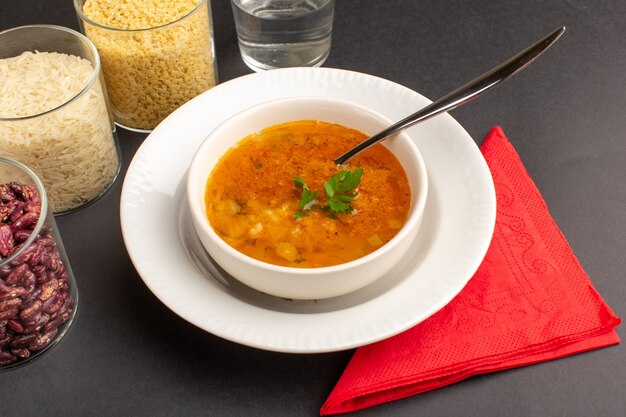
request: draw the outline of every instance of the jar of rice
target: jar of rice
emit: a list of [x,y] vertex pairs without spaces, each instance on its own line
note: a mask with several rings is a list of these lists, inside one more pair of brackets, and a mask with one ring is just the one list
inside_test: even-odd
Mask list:
[[103,70],[110,97],[115,121],[118,125],[131,130],[148,132],[179,106],[216,84],[216,75],[210,0],[73,0],[82,30],[97,47],[102,60]]
[[24,163],[36,172],[46,187],[51,206],[55,214],[67,213],[96,200],[114,183],[120,168],[120,155],[119,146],[103,80],[97,50],[87,38],[78,32],[63,27],[46,25],[35,25],[15,28],[0,33],[0,154]]

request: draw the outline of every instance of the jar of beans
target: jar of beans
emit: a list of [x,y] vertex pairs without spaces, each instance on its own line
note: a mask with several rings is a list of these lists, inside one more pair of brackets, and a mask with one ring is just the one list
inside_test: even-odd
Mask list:
[[78,294],[75,282],[42,182],[31,169],[16,161],[0,156],[0,370],[23,364],[42,354],[61,339],[70,326],[76,311]]

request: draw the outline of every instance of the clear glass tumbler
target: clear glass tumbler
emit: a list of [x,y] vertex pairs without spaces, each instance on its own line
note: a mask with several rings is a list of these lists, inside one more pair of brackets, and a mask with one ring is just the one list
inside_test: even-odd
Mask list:
[[21,163],[4,157],[0,157],[0,371],[26,363],[42,354],[58,342],[68,331],[76,312],[78,293],[74,277],[51,211],[43,184],[33,171]]
[[326,60],[330,52],[334,10],[334,0],[231,0],[241,56],[246,65],[256,72],[271,69],[289,67],[310,67],[321,66]]
[[163,0],[159,2],[140,0],[113,3],[109,1],[95,0],[74,0],[81,30],[97,47],[101,57],[104,75],[111,101],[115,122],[120,126],[130,130],[147,133],[153,129],[168,115],[187,101],[216,85],[217,79],[210,0]]
[[120,153],[118,140],[100,67],[100,60],[96,48],[84,35],[64,27],[45,25],[34,25],[14,28],[0,33],[0,83],[2,90],[0,97],[0,154],[20,161],[33,169],[44,182],[55,214],[67,213],[91,203],[104,194],[114,182],[120,170]]

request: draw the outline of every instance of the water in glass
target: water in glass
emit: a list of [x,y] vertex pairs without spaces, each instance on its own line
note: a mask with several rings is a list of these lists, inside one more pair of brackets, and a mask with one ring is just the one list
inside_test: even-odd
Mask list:
[[238,36],[240,50],[243,60],[252,70],[259,71],[276,68],[304,66],[319,66],[324,63],[330,51],[334,4],[334,0],[231,0]]

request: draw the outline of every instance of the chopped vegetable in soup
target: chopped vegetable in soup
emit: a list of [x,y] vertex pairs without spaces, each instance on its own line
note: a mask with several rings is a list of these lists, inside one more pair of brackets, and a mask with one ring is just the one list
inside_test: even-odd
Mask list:
[[410,190],[406,174],[395,156],[381,144],[373,146],[352,159],[347,167],[338,167],[332,160],[366,138],[365,134],[353,129],[320,121],[306,120],[286,123],[270,127],[245,138],[223,156],[214,169],[207,183],[205,198],[208,219],[211,225],[224,241],[237,250],[255,259],[277,265],[306,268],[332,266],[360,258],[382,246],[396,235],[406,220],[410,206]]

